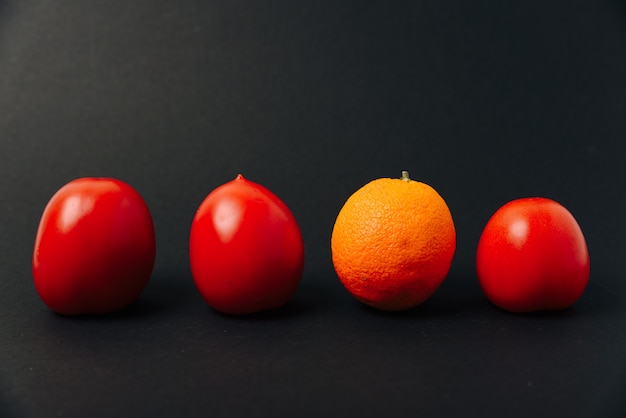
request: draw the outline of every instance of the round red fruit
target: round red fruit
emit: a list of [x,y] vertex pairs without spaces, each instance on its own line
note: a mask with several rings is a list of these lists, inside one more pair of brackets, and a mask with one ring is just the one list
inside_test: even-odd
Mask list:
[[43,302],[55,312],[66,315],[110,313],[125,308],[137,299],[149,281],[155,261],[155,233],[152,218],[147,206],[137,191],[129,185],[119,180],[110,178],[80,178],[70,182],[57,191],[44,209],[37,231],[32,262],[32,272],[36,289]]
[[490,218],[483,231],[478,244],[476,264],[478,279],[483,290],[490,301],[501,308],[513,312],[527,312],[564,309],[575,303],[582,295],[588,282],[590,271],[590,263],[587,245],[581,228],[571,213],[559,203],[546,198],[524,198],[512,201],[504,205]]
[[296,291],[303,273],[304,261],[304,246],[300,229],[292,213],[284,202],[265,187],[238,175],[236,179],[220,186],[210,193],[200,205],[192,222],[189,245],[191,269],[194,281],[201,295],[211,307],[220,312],[230,314],[247,314],[277,308],[287,303]]

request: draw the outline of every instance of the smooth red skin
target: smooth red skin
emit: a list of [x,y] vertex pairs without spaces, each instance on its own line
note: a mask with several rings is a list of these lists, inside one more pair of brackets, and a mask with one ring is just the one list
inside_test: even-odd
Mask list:
[[477,272],[480,285],[490,301],[501,308],[515,313],[565,309],[577,301],[583,293],[589,279],[590,265],[588,250],[582,231],[575,219],[568,210],[555,201],[544,198],[523,198],[507,203],[494,214],[488,222],[480,238],[477,251]]
[[281,307],[289,301],[299,285],[304,265],[304,247],[301,232],[291,211],[278,197],[266,188],[239,175],[236,179],[217,188],[208,195],[199,207],[192,222],[189,248],[192,274],[199,292],[209,305],[216,310],[228,314],[248,314]]
[[32,272],[36,289],[44,303],[54,311],[62,315],[101,314],[121,310],[137,299],[148,282],[154,265],[156,249],[154,228],[149,209],[137,191],[124,182],[109,178],[80,178],[72,181],[64,186],[51,198],[42,215],[36,237],[32,263]]

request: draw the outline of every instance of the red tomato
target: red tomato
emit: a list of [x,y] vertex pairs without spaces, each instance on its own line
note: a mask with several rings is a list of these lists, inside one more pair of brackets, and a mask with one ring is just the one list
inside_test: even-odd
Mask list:
[[303,272],[304,260],[304,248],[301,233],[297,223],[289,208],[273,193],[261,185],[245,179],[239,174],[236,179],[217,188],[208,195],[198,208],[191,227],[189,248],[192,274],[197,288],[208,304],[218,311],[230,314],[247,314],[280,307],[290,299],[297,289]]
[[567,308],[579,299],[587,284],[590,272],[590,262],[586,242],[580,227],[569,211],[557,202],[544,198],[523,198],[507,203],[496,212],[487,223],[480,238],[477,251],[477,272],[480,285],[490,301],[501,308],[513,312],[528,312],[544,310],[559,310]]
[[54,311],[63,315],[109,313],[126,307],[137,299],[149,280],[155,260],[155,234],[152,219],[148,208],[139,194],[129,185],[119,180],[107,178],[82,178],[71,181],[60,189],[51,199],[44,210],[37,232],[32,263],[32,271],[36,289],[44,303]]

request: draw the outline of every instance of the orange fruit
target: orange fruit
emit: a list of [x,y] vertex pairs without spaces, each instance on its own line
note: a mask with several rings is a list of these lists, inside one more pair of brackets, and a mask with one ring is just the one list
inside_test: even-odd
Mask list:
[[427,300],[437,289],[448,274],[456,248],[456,232],[449,208],[437,191],[427,184],[409,179],[408,173],[404,171],[401,179],[382,178],[371,181],[351,195],[339,212],[332,231],[331,244],[332,261],[336,272],[344,287],[360,302],[381,310],[397,311],[412,308]]

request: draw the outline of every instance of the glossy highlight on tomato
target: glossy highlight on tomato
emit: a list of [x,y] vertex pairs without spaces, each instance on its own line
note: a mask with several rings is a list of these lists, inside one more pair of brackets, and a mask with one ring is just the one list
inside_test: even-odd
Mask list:
[[278,308],[289,301],[299,286],[304,266],[304,246],[300,229],[292,213],[284,202],[264,186],[246,179],[240,174],[234,180],[222,185],[211,192],[200,205],[193,219],[190,233],[189,250],[191,268],[194,281],[199,292],[209,305],[219,312],[230,314],[248,314]]
[[518,313],[548,310],[562,310],[574,304],[582,295],[587,285],[590,273],[590,260],[587,246],[582,230],[573,216],[566,208],[551,199],[538,197],[519,199],[509,202],[496,211],[487,223],[480,238],[477,250],[476,265],[478,278],[483,291],[491,302],[503,309]]
[[32,271],[35,287],[43,302],[55,312],[66,315],[110,313],[125,308],[137,299],[149,281],[155,260],[156,248],[154,227],[150,211],[139,193],[128,184],[114,178],[80,178],[70,182],[57,191],[45,207],[37,231],[32,261]]

